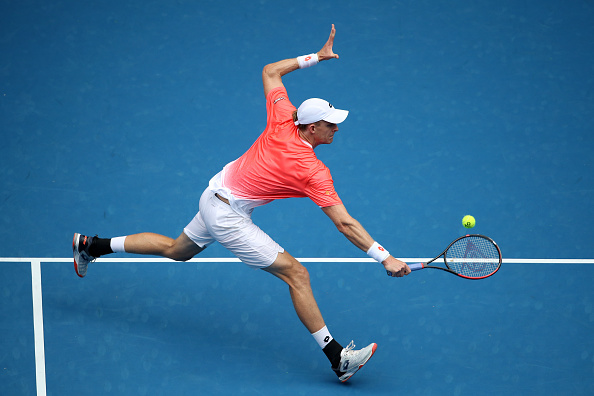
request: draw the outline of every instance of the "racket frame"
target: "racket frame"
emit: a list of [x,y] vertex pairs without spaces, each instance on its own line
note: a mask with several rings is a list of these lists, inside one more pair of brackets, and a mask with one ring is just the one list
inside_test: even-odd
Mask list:
[[[500,268],[502,263],[502,257],[500,248],[494,240],[486,236],[478,234],[467,234],[456,239],[448,245],[446,249],[442,253],[431,260],[425,263],[412,263],[408,265],[412,271],[428,268],[439,269],[453,274],[466,279],[477,280],[486,278],[491,276],[497,272]],[[499,257],[498,267],[494,271],[487,275],[479,277],[471,277],[460,274],[450,268],[447,262],[447,252],[451,246],[460,240],[469,237],[476,237],[485,239],[494,245],[497,250]],[[446,267],[436,266],[429,265],[437,260],[442,256]]]

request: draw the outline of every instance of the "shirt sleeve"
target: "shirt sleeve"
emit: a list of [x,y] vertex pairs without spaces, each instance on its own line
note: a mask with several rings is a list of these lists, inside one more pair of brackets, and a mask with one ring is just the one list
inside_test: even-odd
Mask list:
[[269,91],[267,98],[267,122],[269,125],[274,123],[287,122],[288,120],[292,120],[292,115],[296,108],[290,101],[285,87],[278,87]]
[[342,204],[342,202],[335,190],[330,171],[326,166],[323,165],[310,179],[305,189],[305,194],[317,205],[322,208]]

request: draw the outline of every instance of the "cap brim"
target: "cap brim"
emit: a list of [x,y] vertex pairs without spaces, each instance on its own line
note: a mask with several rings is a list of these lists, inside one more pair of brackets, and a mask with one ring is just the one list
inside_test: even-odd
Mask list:
[[334,111],[329,115],[325,117],[324,116],[324,121],[326,121],[334,124],[338,124],[343,122],[347,117],[349,113],[347,110],[334,109]]

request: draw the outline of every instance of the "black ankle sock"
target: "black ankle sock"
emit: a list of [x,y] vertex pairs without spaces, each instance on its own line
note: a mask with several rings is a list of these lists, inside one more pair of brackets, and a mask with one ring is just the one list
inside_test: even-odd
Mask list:
[[336,340],[332,339],[323,349],[323,351],[331,363],[333,368],[337,368],[340,363],[340,354],[343,348]]
[[110,244],[111,240],[107,238],[95,238],[90,246],[88,251],[90,255],[94,257],[98,257],[106,254],[113,253],[113,251]]

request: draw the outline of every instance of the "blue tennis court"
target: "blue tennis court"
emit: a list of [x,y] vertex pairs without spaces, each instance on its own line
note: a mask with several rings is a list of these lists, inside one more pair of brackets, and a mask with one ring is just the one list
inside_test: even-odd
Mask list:
[[[591,2],[525,1],[380,1],[274,2],[158,1],[46,2],[28,0],[0,3],[0,215],[0,395],[262,395],[360,395],[367,394],[432,395],[594,395],[594,251],[592,198],[594,179],[592,120],[594,116],[594,6]],[[345,239],[317,206],[307,199],[279,200],[254,211],[255,222],[308,268],[317,301],[332,334],[343,346],[353,339],[359,348],[376,341],[378,349],[371,361],[345,385],[338,382],[325,356],[294,313],[286,285],[268,274],[246,268],[217,243],[186,264],[131,255],[113,255],[92,265],[85,279],[76,277],[70,257],[73,232],[109,237],[149,231],[176,237],[197,211],[200,195],[212,176],[247,149],[266,126],[261,70],[268,63],[320,50],[333,22],[337,30],[334,49],[341,59],[289,74],[283,80],[294,105],[310,97],[322,97],[351,112],[331,145],[317,148],[316,155],[331,169],[336,189],[351,214],[396,257],[407,259],[431,258],[466,231],[460,221],[468,213],[478,220],[473,232],[491,236],[500,246],[505,260],[500,271],[486,280],[470,281],[427,269],[396,280]]]

